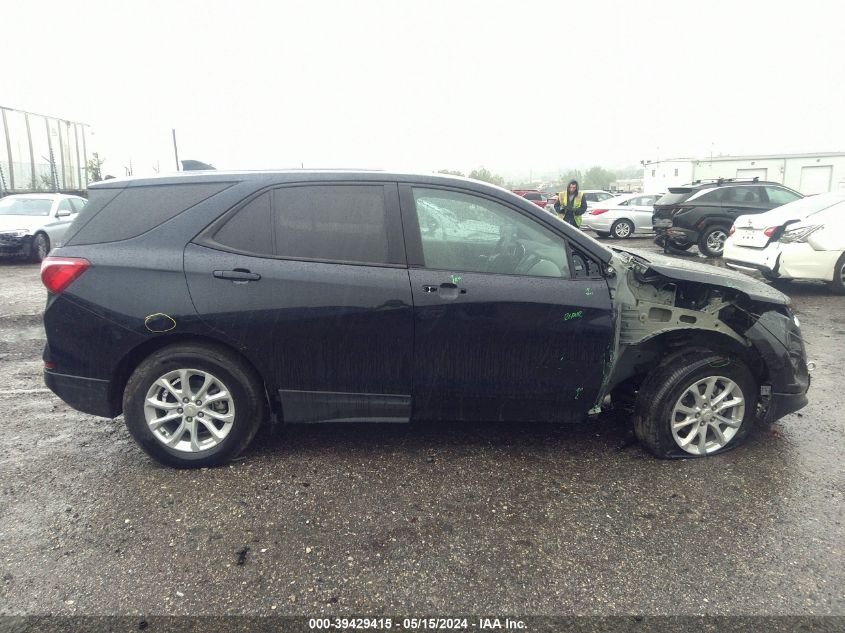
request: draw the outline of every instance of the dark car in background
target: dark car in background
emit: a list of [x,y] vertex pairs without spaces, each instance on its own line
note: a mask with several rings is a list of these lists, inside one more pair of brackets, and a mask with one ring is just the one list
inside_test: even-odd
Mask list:
[[243,451],[267,417],[286,423],[349,422],[398,423],[429,419],[567,422],[583,420],[608,402],[628,413],[639,441],[658,457],[710,455],[731,448],[747,436],[756,418],[775,420],[805,405],[809,379],[800,329],[783,294],[742,274],[606,247],[528,202],[484,183],[446,177],[346,171],[190,173],[169,177],[110,180],[90,186],[90,202],[68,231],[66,242],[42,263],[42,279],[49,292],[44,317],[47,342],[43,355],[46,384],[73,408],[110,419],[121,413],[138,444],[157,460],[180,468],[221,464]]
[[664,247],[687,250],[696,244],[701,253],[709,257],[721,257],[731,227],[738,216],[761,213],[804,197],[800,193],[778,183],[755,180],[720,179],[709,181],[697,181],[689,185],[669,188],[669,192],[660,198],[654,206],[653,227],[656,235],[655,243]]

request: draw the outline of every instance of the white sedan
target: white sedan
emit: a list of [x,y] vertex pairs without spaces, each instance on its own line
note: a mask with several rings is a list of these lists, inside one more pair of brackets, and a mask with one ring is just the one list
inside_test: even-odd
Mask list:
[[660,198],[660,194],[636,194],[625,194],[609,199],[597,204],[582,216],[582,227],[588,228],[594,231],[601,237],[610,237],[621,239],[630,237],[636,233],[653,233],[652,225],[653,205]]
[[730,231],[730,235],[725,245],[724,258],[728,266],[734,268],[759,271],[768,279],[806,279],[827,281],[835,292],[845,295],[845,193],[835,192],[808,197],[761,214],[738,217]]

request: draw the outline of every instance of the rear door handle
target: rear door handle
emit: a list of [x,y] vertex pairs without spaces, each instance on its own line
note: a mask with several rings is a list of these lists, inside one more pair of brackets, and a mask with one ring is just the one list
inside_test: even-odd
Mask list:
[[236,269],[232,270],[217,270],[213,271],[213,276],[216,278],[244,282],[261,280],[261,275],[257,273],[253,273],[246,269]]

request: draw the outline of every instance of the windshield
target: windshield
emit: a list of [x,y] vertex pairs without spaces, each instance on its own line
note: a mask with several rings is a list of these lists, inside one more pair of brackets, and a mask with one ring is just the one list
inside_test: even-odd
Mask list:
[[52,200],[35,198],[7,198],[0,201],[0,215],[33,216],[48,216],[52,206]]

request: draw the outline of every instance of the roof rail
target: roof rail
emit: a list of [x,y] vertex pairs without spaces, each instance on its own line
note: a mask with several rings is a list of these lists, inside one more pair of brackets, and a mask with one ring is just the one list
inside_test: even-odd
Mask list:
[[750,179],[746,178],[724,178],[702,179],[695,180],[690,184],[696,185],[708,183],[715,183],[719,185],[724,183],[745,182],[751,182],[755,183],[759,182],[759,176],[756,176]]

